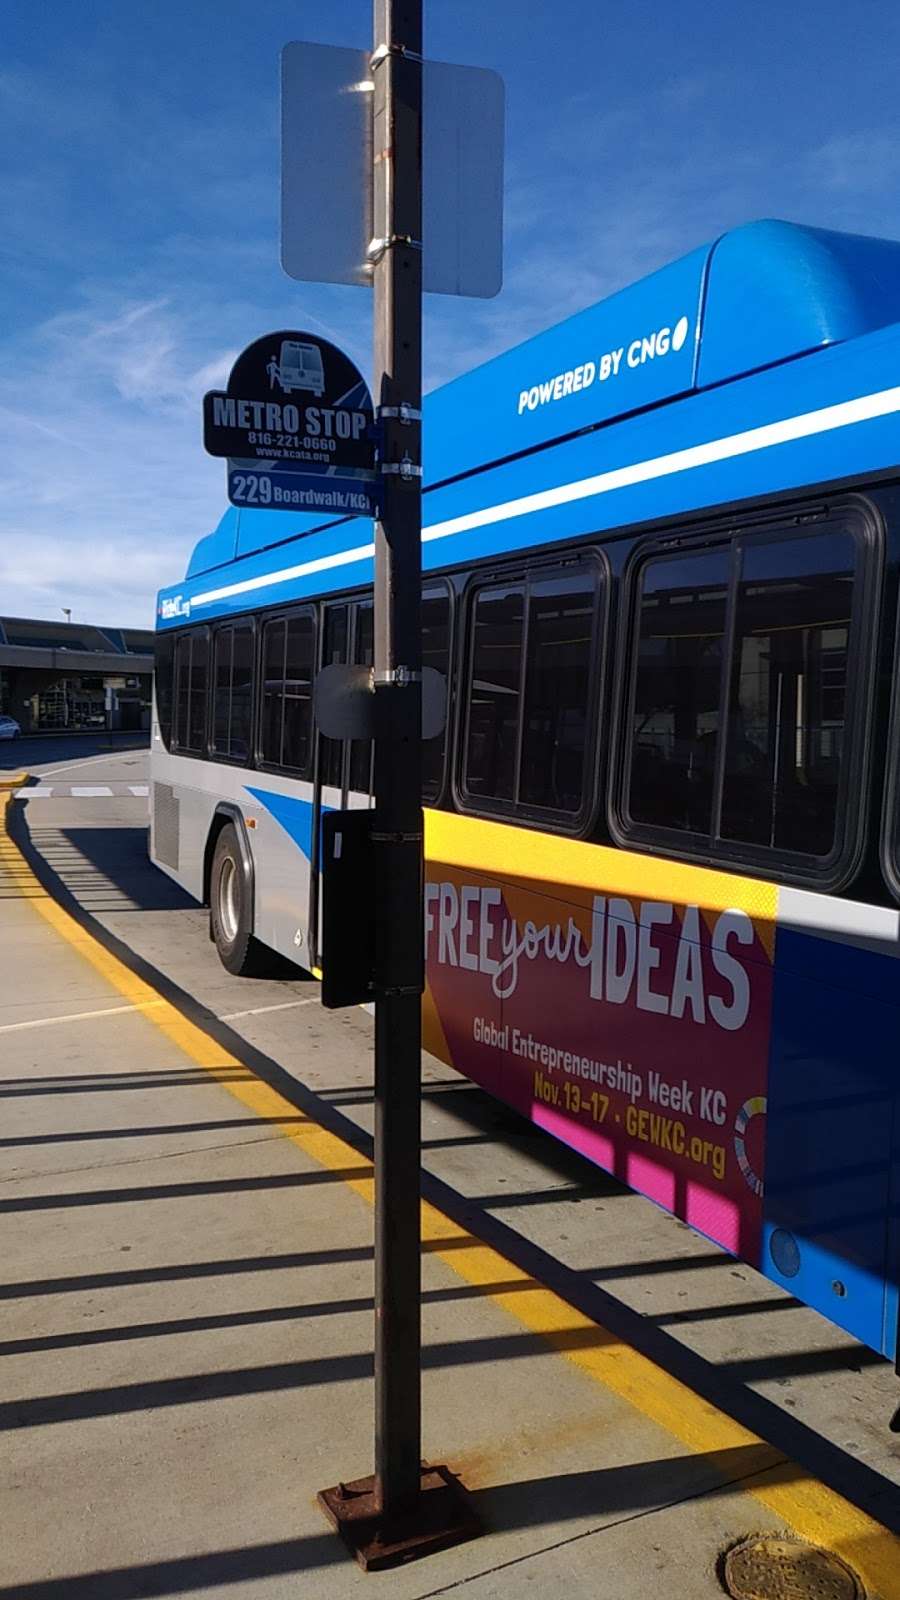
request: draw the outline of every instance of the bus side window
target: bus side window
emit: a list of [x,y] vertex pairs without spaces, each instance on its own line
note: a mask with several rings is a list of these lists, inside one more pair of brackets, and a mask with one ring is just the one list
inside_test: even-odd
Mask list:
[[728,712],[728,735],[720,836],[826,858],[835,846],[839,779],[844,746],[849,641],[857,542],[849,532],[835,530],[805,537],[748,543],[742,554]]
[[169,750],[172,740],[173,701],[174,693],[174,641],[171,635],[158,633],[155,638],[154,668],[157,716],[160,734],[165,748]]
[[626,808],[631,821],[706,836],[710,834],[720,721],[721,672],[730,561],[728,549],[713,551],[691,551],[649,560],[642,568],[638,598],[637,638],[634,663]]
[[175,694],[174,745],[176,749],[186,748],[187,743],[188,713],[190,691],[191,637],[190,633],[184,633],[177,640],[175,654]]
[[284,678],[284,693],[282,763],[289,770],[307,777],[310,773],[312,746],[312,692],[315,658],[315,625],[313,613],[308,609],[287,618]]
[[261,655],[262,671],[261,720],[258,755],[263,762],[301,776],[309,776],[312,716],[312,687],[315,653],[315,628],[312,611],[304,611],[269,620],[264,624]]
[[252,713],[252,675],[253,629],[248,625],[234,627],[233,638],[231,697],[229,724],[229,754],[234,759],[244,761],[250,756]]
[[497,812],[556,817],[561,825],[574,830],[590,801],[593,765],[593,710],[601,641],[599,619],[600,573],[594,561],[579,561],[555,570],[539,569],[519,581],[492,585],[476,591],[471,609],[467,688],[468,712],[463,741],[462,790],[467,799]]
[[[374,658],[374,616],[373,601],[367,600],[359,602],[354,606],[355,624],[353,659],[355,665],[372,666]],[[371,740],[352,740],[350,747],[349,789],[354,792],[371,795],[373,783],[373,749]]]
[[267,620],[263,629],[261,657],[262,667],[262,687],[260,741],[259,749],[260,759],[268,764],[279,766],[282,760],[283,706],[285,667],[286,619]]
[[[448,709],[449,716],[450,620],[450,603],[447,588],[441,587],[422,590],[422,667],[430,667],[441,673],[447,685]],[[423,741],[422,749],[422,795],[425,802],[438,800],[443,787],[446,743],[446,728],[433,739]]]
[[212,745],[217,754],[229,755],[229,737],[231,682],[231,663],[233,630],[229,627],[217,629],[214,638],[214,699]]
[[591,742],[588,731],[592,661],[596,628],[597,585],[593,567],[581,567],[556,575],[533,579],[529,585],[528,635],[519,796],[519,803],[573,815],[583,808],[585,789],[585,761]]
[[186,747],[193,752],[200,753],[205,749],[208,676],[209,636],[207,629],[202,628],[193,632],[191,640],[191,670],[187,714]]
[[[422,599],[422,664],[436,667],[446,679],[449,663],[449,597],[445,587],[424,589]],[[373,602],[367,598],[352,603],[353,660],[356,665],[372,666],[374,659],[374,615]],[[370,795],[373,791],[373,750],[371,740],[355,740],[350,743],[348,788],[352,792]],[[423,798],[435,798],[442,785],[443,771],[444,737],[442,733],[436,739],[423,742]]]
[[217,629],[214,650],[214,709],[212,742],[215,752],[237,761],[245,761],[249,758],[252,720],[252,662],[253,628],[248,623]]
[[[346,663],[349,633],[349,609],[346,603],[328,604],[324,609],[323,622],[322,666]],[[342,741],[322,735],[320,739],[320,756],[319,779],[323,787],[343,788],[343,757],[344,745]]]
[[837,866],[850,823],[846,796],[863,735],[861,692],[865,651],[856,647],[864,545],[852,520],[835,516],[803,531],[779,529],[735,534],[728,545],[648,557],[639,569],[623,810],[627,831],[692,836],[699,850],[735,865],[745,860],[765,866],[771,852],[787,858],[786,868],[820,879]]
[[521,690],[525,603],[523,583],[481,589],[476,595],[472,612],[468,682],[468,711],[463,764],[463,784],[468,797],[511,801],[515,800],[517,739]]

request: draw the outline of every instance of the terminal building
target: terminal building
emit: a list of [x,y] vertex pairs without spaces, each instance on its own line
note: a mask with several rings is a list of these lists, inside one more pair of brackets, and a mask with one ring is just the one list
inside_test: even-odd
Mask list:
[[0,620],[0,713],[15,718],[24,734],[45,731],[104,729],[149,731],[154,638],[153,631],[2,616]]

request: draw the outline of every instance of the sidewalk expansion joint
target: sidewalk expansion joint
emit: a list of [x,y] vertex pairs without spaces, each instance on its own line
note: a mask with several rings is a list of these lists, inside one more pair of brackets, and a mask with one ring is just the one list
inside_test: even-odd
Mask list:
[[[414,1600],[437,1600],[440,1596],[462,1590],[467,1586],[484,1578],[527,1563],[535,1559],[608,1532],[692,1503],[696,1503],[750,1486],[753,1480],[772,1468],[768,1466],[725,1479],[718,1483],[630,1513],[608,1519],[602,1523],[533,1549],[523,1554],[481,1569],[477,1572],[416,1596]],[[782,1457],[782,1464],[787,1464],[787,1457]]]
[[0,1185],[33,1182],[47,1178],[82,1173],[109,1171],[119,1168],[170,1160],[202,1154],[242,1149],[248,1146],[266,1143],[283,1136],[278,1128],[273,1127],[268,1134],[225,1142],[221,1144],[194,1146],[175,1151],[158,1152],[154,1155],[138,1156],[108,1162],[100,1162],[59,1169],[23,1172],[0,1179]]

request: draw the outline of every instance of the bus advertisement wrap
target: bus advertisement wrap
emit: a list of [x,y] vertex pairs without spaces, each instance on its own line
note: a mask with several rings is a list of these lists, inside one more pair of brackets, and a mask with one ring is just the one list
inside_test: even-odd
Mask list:
[[429,991],[425,1011],[427,1046],[542,1127],[739,1256],[756,1264],[760,1252],[767,1073],[771,1006],[773,924],[742,909],[546,885],[543,892],[443,866],[429,869],[425,893],[425,934]]

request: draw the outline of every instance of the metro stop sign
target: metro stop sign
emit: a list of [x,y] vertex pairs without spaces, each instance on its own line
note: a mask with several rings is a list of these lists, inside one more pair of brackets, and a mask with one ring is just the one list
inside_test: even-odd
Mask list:
[[377,511],[374,414],[368,386],[354,363],[329,341],[305,331],[281,330],[254,341],[235,361],[225,391],[213,391],[204,396],[204,445],[209,454],[228,458],[228,497],[233,505],[369,516]]

